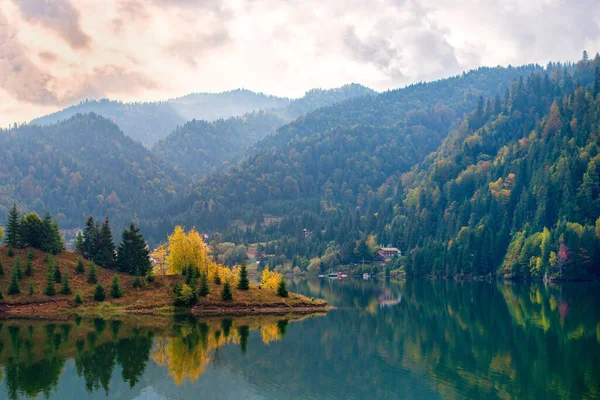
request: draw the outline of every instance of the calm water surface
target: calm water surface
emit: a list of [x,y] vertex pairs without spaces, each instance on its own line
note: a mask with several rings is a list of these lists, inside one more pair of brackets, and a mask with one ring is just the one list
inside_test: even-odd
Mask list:
[[126,321],[84,320],[48,322],[30,321],[0,321],[0,398],[101,399],[258,399],[513,398],[600,398],[600,285],[572,284],[557,285],[473,282],[469,283],[417,281],[398,282],[362,281],[293,280],[287,288],[311,296],[325,298],[338,308],[324,316],[300,319],[260,318],[198,320],[191,318],[136,318]]

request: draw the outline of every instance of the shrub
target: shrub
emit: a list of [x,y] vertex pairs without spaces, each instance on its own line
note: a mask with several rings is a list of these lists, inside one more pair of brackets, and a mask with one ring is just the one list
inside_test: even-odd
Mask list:
[[225,282],[221,294],[221,299],[224,301],[231,301],[233,298],[232,291],[231,293],[231,288],[229,282]]
[[155,276],[153,272],[153,268],[151,267],[147,269],[146,280],[149,283],[151,283],[155,281]]
[[249,282],[247,270],[246,263],[245,261],[242,261],[241,267],[239,275],[239,280],[237,286],[238,290],[248,290],[249,288]]
[[94,300],[101,302],[105,301],[106,297],[105,290],[103,286],[99,283],[98,283],[95,290],[94,296]]
[[135,276],[135,277],[132,282],[132,287],[135,288],[141,288],[143,285],[141,278],[139,276]]
[[191,306],[197,300],[193,289],[188,285],[184,283],[179,282],[175,285],[174,292],[174,303],[176,306],[187,307]]
[[201,297],[206,297],[209,293],[208,278],[206,274],[201,274],[200,279],[199,290],[198,295]]
[[0,275],[4,275],[4,266],[2,261],[0,258]]
[[119,281],[118,276],[115,275],[113,278],[110,291],[111,297],[115,298],[119,298],[123,296]]
[[98,278],[97,277],[96,268],[94,263],[92,263],[89,268],[87,276],[87,281],[89,284],[93,284],[97,283]]
[[283,297],[288,297],[288,292],[286,287],[285,280],[282,278],[281,278],[278,285],[277,292],[278,296]]
[[76,265],[76,272],[80,274],[83,274],[85,271],[85,267],[82,257],[78,258],[78,261]]

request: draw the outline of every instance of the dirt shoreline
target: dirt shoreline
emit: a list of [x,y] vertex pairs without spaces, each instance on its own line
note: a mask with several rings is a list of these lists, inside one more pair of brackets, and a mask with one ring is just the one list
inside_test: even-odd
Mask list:
[[40,302],[4,303],[0,305],[0,319],[15,318],[42,319],[73,316],[78,315],[116,315],[120,314],[139,315],[163,315],[190,314],[196,316],[209,316],[213,317],[236,316],[277,315],[295,315],[324,314],[334,308],[326,304],[304,304],[288,305],[284,303],[274,304],[236,304],[216,303],[194,306],[188,309],[161,306],[161,307],[147,306],[119,307],[106,302],[94,306],[80,307],[73,306],[69,300],[63,299],[58,299]]

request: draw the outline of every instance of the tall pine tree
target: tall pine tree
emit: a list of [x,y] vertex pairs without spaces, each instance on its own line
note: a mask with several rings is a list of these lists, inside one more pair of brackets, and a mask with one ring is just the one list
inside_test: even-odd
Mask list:
[[109,219],[107,216],[99,232],[98,237],[94,259],[95,263],[106,268],[113,269],[115,266],[115,248],[112,237],[112,234],[109,223]]
[[89,216],[86,222],[86,226],[84,230],[83,237],[83,247],[84,257],[88,259],[93,259],[96,253],[96,249],[98,233],[97,226],[92,216]]
[[132,221],[129,230],[124,230],[122,234],[122,240],[117,252],[117,268],[119,271],[140,276],[146,274],[151,265],[150,261],[149,252],[143,237],[139,232],[139,227],[138,229]]
[[19,211],[16,204],[13,204],[13,206],[8,214],[8,218],[6,230],[6,243],[8,247],[18,248],[20,244],[20,233],[19,222],[20,216]]

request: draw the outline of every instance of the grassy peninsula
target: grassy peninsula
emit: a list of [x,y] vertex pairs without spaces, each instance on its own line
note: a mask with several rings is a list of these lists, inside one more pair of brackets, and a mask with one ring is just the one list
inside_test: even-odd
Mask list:
[[[291,293],[285,298],[279,297],[276,290],[250,285],[249,290],[238,290],[235,285],[231,286],[232,300],[226,301],[220,300],[224,282],[219,285],[212,282],[208,283],[209,292],[206,296],[200,297],[189,307],[178,307],[174,305],[174,289],[177,283],[182,281],[182,276],[174,275],[156,275],[153,282],[148,282],[145,277],[141,279],[141,287],[134,287],[137,277],[95,265],[97,283],[88,283],[89,271],[93,263],[89,261],[84,261],[84,272],[77,272],[77,265],[80,258],[76,253],[69,251],[62,251],[50,258],[59,269],[62,276],[67,278],[71,290],[71,294],[61,294],[63,283],[54,283],[56,294],[51,296],[44,293],[48,283],[48,253],[35,249],[30,249],[33,255],[31,276],[25,273],[29,249],[12,249],[13,256],[9,256],[9,249],[3,245],[0,249],[0,258],[3,272],[0,276],[0,288],[3,298],[0,302],[0,317],[43,318],[50,316],[75,314],[107,316],[115,314],[131,313],[148,314],[167,314],[177,312],[190,312],[195,315],[218,316],[222,315],[293,314],[301,314],[328,311],[327,303],[323,300],[311,299]],[[20,293],[9,295],[8,290],[17,260],[21,263],[22,278],[17,280]],[[111,296],[111,284],[116,275],[123,296],[117,299]],[[106,295],[104,301],[98,301],[94,299],[98,284],[104,287]],[[75,296],[79,293],[82,300],[81,304],[75,303]],[[29,294],[32,286],[34,294]]]

